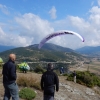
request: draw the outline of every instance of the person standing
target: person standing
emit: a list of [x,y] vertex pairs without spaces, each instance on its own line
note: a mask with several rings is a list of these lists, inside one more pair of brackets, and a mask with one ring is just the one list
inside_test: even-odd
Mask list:
[[9,56],[9,60],[3,65],[2,75],[3,73],[3,85],[5,90],[4,95],[4,96],[3,100],[10,100],[11,96],[12,98],[12,100],[19,100],[18,89],[18,87],[15,81],[16,81],[17,76],[16,75],[16,68],[15,63],[16,55],[14,54],[10,54]]
[[41,78],[41,89],[43,90],[44,94],[44,99],[42,100],[54,100],[55,87],[57,92],[59,91],[59,80],[57,74],[53,72],[53,65],[50,63],[49,62],[47,69],[47,71],[43,73],[42,77]]
[[60,73],[61,75],[64,74],[64,68],[62,66],[60,69]]
[[73,73],[74,79],[75,84],[76,82],[76,71],[74,71]]

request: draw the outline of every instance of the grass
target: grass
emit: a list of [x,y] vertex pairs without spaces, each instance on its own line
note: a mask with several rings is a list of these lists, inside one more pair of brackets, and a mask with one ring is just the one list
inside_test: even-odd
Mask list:
[[19,86],[28,87],[32,87],[39,90],[42,88],[40,88],[40,84],[39,80],[38,82],[36,78],[31,75],[30,75],[24,74],[26,75],[22,75],[18,76],[17,83]]

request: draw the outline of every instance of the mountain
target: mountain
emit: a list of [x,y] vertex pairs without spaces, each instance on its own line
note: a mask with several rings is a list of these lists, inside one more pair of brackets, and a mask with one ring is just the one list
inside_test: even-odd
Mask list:
[[31,62],[36,61],[34,62],[41,61],[53,62],[60,61],[67,61],[76,62],[77,60],[79,61],[83,61],[84,59],[84,57],[83,56],[79,54],[74,52],[74,50],[67,48],[62,47],[57,45],[51,44],[46,44],[42,47],[44,48],[38,49],[38,44],[34,44],[36,45],[33,45],[25,47],[21,47],[5,51],[6,52],[1,52],[0,55],[0,57],[2,57],[4,61],[7,60],[9,54],[11,53],[15,53],[17,56],[17,61],[20,62],[24,61]]
[[74,50],[82,54],[84,54],[92,56],[100,56],[100,46],[94,47],[88,46],[87,46]]
[[6,46],[0,45],[0,52],[2,52],[8,50],[15,48],[16,47],[10,46]]
[[[44,46],[40,49],[45,50],[57,51],[64,52],[75,52],[75,51],[69,48],[64,47],[50,43],[45,43],[47,44],[43,45]],[[38,44],[33,44],[35,45],[27,46],[30,48],[38,48]]]

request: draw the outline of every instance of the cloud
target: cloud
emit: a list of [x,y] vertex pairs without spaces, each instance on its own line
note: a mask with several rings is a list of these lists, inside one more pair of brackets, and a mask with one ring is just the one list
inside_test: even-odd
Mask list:
[[6,25],[5,27],[9,28],[9,31],[5,31],[4,33],[3,28],[0,27],[0,44],[6,45],[19,46],[26,46],[31,45],[37,43],[39,43],[43,37],[44,38],[47,35],[53,32],[54,30],[55,29],[51,27],[49,22],[46,20],[41,19],[40,17],[34,14],[30,13],[26,13],[26,14],[15,17],[15,22],[13,24],[15,23],[16,25],[17,26]]
[[89,12],[92,14],[100,14],[100,8],[97,6],[95,6],[91,8]]
[[9,15],[9,13],[8,8],[4,5],[0,4],[0,8],[3,13],[7,15]]
[[[30,13],[28,13],[15,17],[15,22],[17,25],[17,27],[8,27],[13,31],[9,31],[12,33],[5,33],[1,28],[1,31],[0,31],[3,37],[2,40],[0,38],[0,41],[3,41],[2,43],[6,44],[7,45],[22,46],[32,45],[33,44],[38,43],[47,35],[57,30],[71,30],[76,32],[85,37],[85,43],[82,43],[80,39],[76,36],[72,35],[60,36],[57,37],[52,39],[49,41],[48,42],[56,44],[67,47],[75,49],[86,45],[91,46],[96,46],[100,44],[100,34],[99,36],[100,30],[100,25],[97,27],[98,24],[94,22],[95,19],[95,15],[99,13],[99,10],[95,12],[94,8],[91,8],[90,13],[89,20],[86,20],[77,16],[67,16],[65,19],[56,21],[52,23],[49,22],[49,21],[41,19],[40,17],[34,14]],[[18,34],[14,34],[17,30]],[[94,18],[94,19],[91,19],[91,15]],[[9,37],[9,42],[8,40]]]
[[97,6],[95,6],[90,10],[91,14],[89,20],[90,18],[91,24],[95,27],[100,28],[100,8]]
[[[0,29],[0,43],[5,45],[22,46],[32,45],[33,44],[38,43],[47,35],[55,31],[62,30],[71,30],[76,32],[83,36],[85,38],[85,42],[83,43],[77,36],[73,35],[59,36],[55,38],[54,38],[49,41],[48,42],[56,44],[67,47],[75,49],[83,46],[96,46],[100,45],[100,7],[98,6],[94,6],[88,11],[89,15],[87,19],[82,18],[78,16],[75,16],[69,15],[65,17],[67,18],[59,20],[54,20],[56,21],[51,22],[47,20],[45,20],[39,17],[39,16],[32,13],[26,13],[22,15],[19,15],[14,18],[14,23],[13,23],[9,26],[7,26],[3,27],[3,24],[1,22]],[[49,13],[54,17],[55,15],[56,17],[56,11],[55,7],[52,7],[52,8]],[[10,32],[5,31],[3,28],[6,28],[6,27],[9,28]],[[52,9],[55,9],[55,11],[53,12]],[[53,16],[52,13],[53,13],[55,14]]]
[[46,20],[41,19],[40,17],[31,13],[27,13],[23,15],[15,18],[15,19],[18,24],[18,26],[22,27],[18,30],[20,30],[20,36],[22,36],[33,37],[34,39],[33,43],[39,43],[42,38],[48,34],[54,31],[54,30],[50,25],[50,23]]
[[99,33],[97,32],[99,32],[97,27],[93,25],[95,23],[91,24],[91,20],[89,23],[89,21],[85,21],[85,20],[78,17],[74,17],[70,16],[69,19],[70,22],[72,27],[77,30],[77,32],[81,34],[83,37],[84,35],[85,41],[84,45],[94,46],[98,46],[96,45],[100,44],[100,35],[98,38]]
[[83,43],[75,36],[64,36],[60,38],[61,37],[57,38],[55,38],[57,39],[52,41],[56,41],[53,43],[56,43],[60,45],[72,48],[75,48],[73,49],[78,48],[84,46],[99,46],[100,44],[100,8],[98,6],[94,6],[89,10],[89,14],[90,14],[87,19],[87,20],[77,16],[67,16],[65,19],[56,21],[53,23],[52,24],[55,28],[53,29],[60,30],[71,30],[76,32],[83,36],[85,38],[85,42]]
[[21,36],[14,34],[5,33],[1,27],[0,28],[0,45],[6,45],[10,46],[8,45],[13,46],[26,46],[30,45],[33,40],[33,38],[29,38],[22,36]]
[[85,41],[84,45],[91,46],[96,46],[100,45],[100,8],[98,6],[94,6],[89,10],[90,14],[88,18],[88,20],[86,20],[77,16],[76,17],[74,16],[69,16],[68,19],[71,27],[73,27],[73,29],[77,31],[79,33],[83,35],[86,41]]
[[57,18],[56,13],[56,8],[53,6],[49,12],[50,15],[52,19],[56,19]]
[[98,4],[100,7],[100,0],[98,0]]

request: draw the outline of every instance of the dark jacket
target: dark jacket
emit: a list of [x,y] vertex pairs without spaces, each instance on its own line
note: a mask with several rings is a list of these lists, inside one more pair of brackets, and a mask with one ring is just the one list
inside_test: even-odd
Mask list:
[[76,76],[76,72],[73,72],[73,76]]
[[14,62],[10,60],[8,62],[3,65],[3,71],[2,69],[3,79],[3,83],[6,84],[10,84],[15,82],[16,80],[16,67]]
[[55,85],[56,87],[56,91],[60,90],[59,89],[59,80],[57,74],[52,71],[47,71],[42,75],[41,82],[41,89],[44,90],[45,95],[46,94],[54,93],[55,89]]

